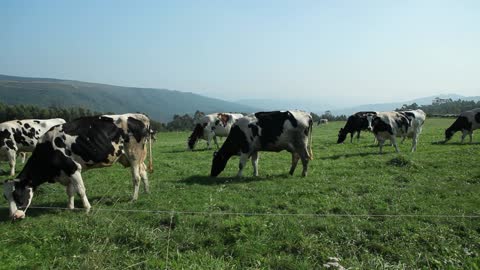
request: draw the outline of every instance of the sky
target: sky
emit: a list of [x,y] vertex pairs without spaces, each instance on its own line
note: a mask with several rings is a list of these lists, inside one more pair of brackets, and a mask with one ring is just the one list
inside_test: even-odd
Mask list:
[[50,1],[0,0],[0,74],[68,79],[128,86],[174,89],[230,100],[253,99],[295,99],[348,105],[397,101],[438,94],[455,93],[467,96],[480,95],[480,1],[441,0],[367,1],[318,0],[312,1],[253,0],[227,1],[148,1],[94,0]]

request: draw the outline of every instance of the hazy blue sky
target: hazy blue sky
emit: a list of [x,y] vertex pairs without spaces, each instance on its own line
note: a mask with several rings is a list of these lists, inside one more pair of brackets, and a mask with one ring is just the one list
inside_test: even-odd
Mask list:
[[36,1],[2,0],[0,4],[0,74],[62,78],[131,86],[177,89],[232,100],[246,98],[293,97],[330,101],[346,97],[349,103],[377,102],[409,99],[441,93],[453,92],[465,95],[480,95],[480,1],[424,1],[420,0],[406,1],[339,1],[279,1],[242,0],[238,1],[50,1],[46,0]]

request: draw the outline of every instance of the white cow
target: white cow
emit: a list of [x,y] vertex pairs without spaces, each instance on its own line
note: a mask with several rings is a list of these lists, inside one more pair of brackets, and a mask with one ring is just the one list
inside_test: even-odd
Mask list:
[[226,137],[229,135],[231,127],[238,119],[244,116],[242,114],[224,113],[212,113],[205,116],[198,120],[192,133],[189,137],[187,142],[189,150],[193,150],[196,144],[199,139],[203,139],[207,141],[207,149],[210,149],[210,143],[212,138],[218,149],[219,146],[216,137]]
[[419,136],[422,132],[422,128],[426,118],[426,114],[421,109],[416,110],[396,112],[380,112],[375,115],[366,116],[369,123],[369,130],[373,131],[379,143],[380,153],[382,153],[382,150],[385,140],[390,140],[398,153],[399,151],[398,146],[396,141],[396,137],[402,137],[402,143],[407,137],[413,139],[411,151],[416,151]]
[[0,124],[0,155],[1,159],[8,160],[10,167],[10,176],[14,176],[15,172],[16,158],[18,152],[32,152],[37,144],[42,135],[55,125],[65,124],[65,120],[60,118],[55,118],[53,119],[44,119],[46,120],[35,119],[15,120],[4,122]]

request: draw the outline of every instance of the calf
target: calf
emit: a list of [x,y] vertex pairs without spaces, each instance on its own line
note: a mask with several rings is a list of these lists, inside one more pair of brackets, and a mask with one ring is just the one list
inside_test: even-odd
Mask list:
[[232,126],[235,122],[235,121],[243,116],[242,114],[222,113],[213,113],[215,114],[210,114],[203,117],[196,124],[194,129],[192,133],[188,139],[188,149],[193,150],[196,144],[199,139],[203,139],[207,141],[207,149],[210,149],[210,143],[213,138],[218,150],[217,136],[222,137],[226,137],[228,136]]
[[369,130],[372,130],[378,140],[381,154],[385,140],[389,139],[394,146],[397,152],[399,152],[398,146],[396,141],[396,137],[403,137],[403,141],[407,137],[413,139],[411,151],[413,152],[417,149],[418,138],[422,130],[426,117],[425,113],[421,110],[410,110],[412,111],[392,112],[382,112],[378,113],[374,116],[368,116],[367,118],[369,122]]
[[240,154],[239,170],[237,176],[240,177],[248,159],[251,157],[254,172],[254,176],[258,176],[258,151],[270,151],[277,152],[286,150],[292,154],[292,162],[290,172],[292,176],[300,158],[303,164],[303,169],[302,176],[306,176],[308,163],[313,156],[311,148],[312,132],[312,126],[313,122],[310,114],[302,111],[275,111],[273,112],[261,112],[246,116],[237,120],[233,126],[230,133],[219,151],[214,154],[211,171],[211,176],[216,177],[222,172],[231,156]]
[[357,134],[357,139],[361,138],[360,137],[360,134],[362,130],[368,130],[369,124],[367,118],[368,116],[372,117],[376,115],[378,113],[376,112],[370,111],[372,112],[358,112],[348,117],[347,121],[344,127],[339,130],[337,143],[343,143],[345,140],[348,134],[350,133],[351,142],[353,142],[353,138],[355,134],[356,132]]
[[473,131],[480,128],[480,108],[467,111],[461,113],[451,126],[445,131],[445,142],[449,141],[457,131],[462,131],[461,143],[463,143],[466,136],[469,135],[470,143],[472,143],[473,137]]
[[16,120],[4,122],[0,124],[0,158],[9,160],[10,170],[10,176],[15,175],[15,170],[17,153],[22,152],[32,152],[42,135],[46,132],[53,126],[65,123],[65,120],[58,118],[53,119],[48,119],[44,120],[34,119]]
[[125,114],[121,115],[97,116],[80,118],[68,123],[52,127],[42,138],[33,152],[17,179],[6,181],[4,185],[4,195],[9,203],[10,214],[13,219],[25,217],[24,211],[19,211],[19,208],[27,209],[31,202],[35,189],[40,185],[46,182],[59,182],[66,186],[66,191],[69,199],[67,207],[74,209],[74,193],[76,192],[80,195],[84,208],[89,211],[91,206],[87,198],[81,172],[89,169],[110,166],[117,160],[123,165],[131,167],[134,187],[133,200],[137,200],[140,178],[143,182],[145,191],[148,192],[148,180],[144,161],[146,157],[146,143],[149,132],[149,119],[143,114]]

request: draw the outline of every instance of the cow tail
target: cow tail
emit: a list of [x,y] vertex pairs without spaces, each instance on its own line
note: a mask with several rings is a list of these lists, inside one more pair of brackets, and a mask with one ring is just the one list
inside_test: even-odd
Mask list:
[[313,127],[313,121],[311,118],[309,121],[309,128],[308,139],[308,143],[309,159],[312,160],[313,160],[313,156],[312,145],[313,141],[312,137]]
[[153,171],[153,163],[152,146],[152,134],[149,128],[149,141],[148,145],[149,149],[149,162],[148,169],[150,173],[153,173],[154,169]]

